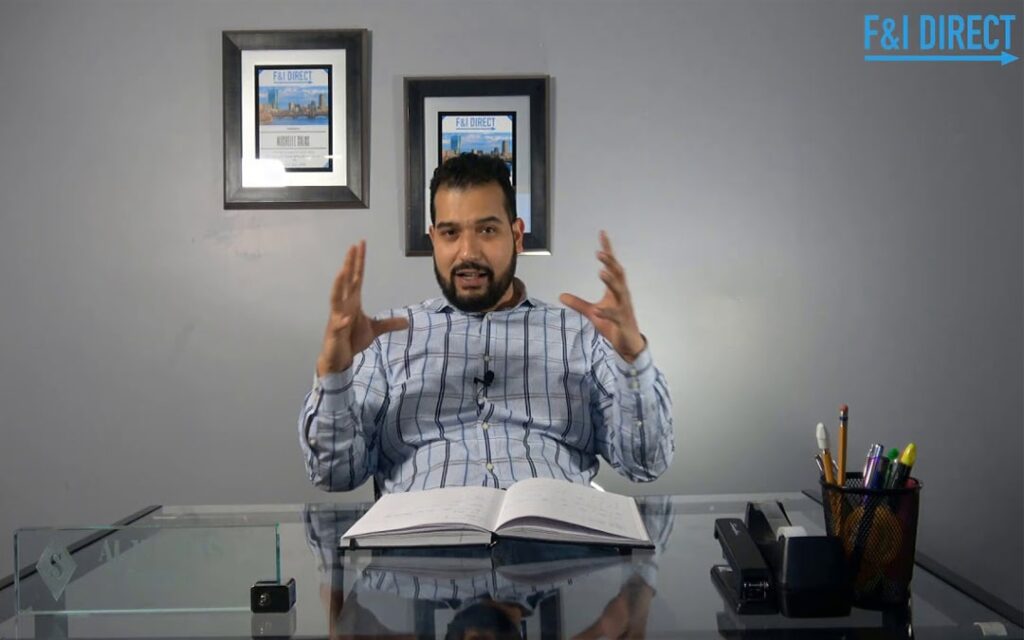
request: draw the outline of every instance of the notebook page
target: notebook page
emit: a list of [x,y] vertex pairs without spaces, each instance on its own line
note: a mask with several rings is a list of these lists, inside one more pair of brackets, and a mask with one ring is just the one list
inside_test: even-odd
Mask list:
[[483,487],[452,487],[405,493],[396,493],[385,495],[344,534],[343,538],[351,538],[371,533],[402,530],[413,528],[437,528],[449,525],[471,525],[487,530],[492,530],[501,507],[504,491]]
[[498,528],[517,518],[536,517],[583,526],[603,532],[636,540],[649,540],[634,500],[630,497],[598,491],[586,486],[553,479],[531,478],[517,483],[508,489],[505,504],[497,520]]

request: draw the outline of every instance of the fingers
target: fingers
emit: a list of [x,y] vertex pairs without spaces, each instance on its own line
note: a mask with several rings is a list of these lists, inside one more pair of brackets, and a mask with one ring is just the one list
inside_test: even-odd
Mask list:
[[329,331],[336,333],[351,325],[353,319],[352,316],[344,315],[333,315],[329,321]]
[[614,255],[605,251],[600,251],[595,254],[608,271],[619,278],[625,278],[625,271]]
[[572,294],[566,293],[562,293],[559,298],[560,302],[569,308],[589,318],[595,305]]
[[350,246],[346,253],[342,267],[336,276],[332,288],[331,302],[333,307],[337,307],[349,297],[360,293],[365,265],[366,242],[362,240],[358,244]]
[[410,326],[406,317],[392,317],[391,318],[375,319],[371,319],[371,325],[375,338],[385,333],[406,329]]
[[352,246],[347,251],[342,267],[336,275],[332,288],[331,298],[332,306],[336,306],[342,302],[348,295],[348,283],[351,271],[351,265],[353,261],[356,247]]
[[599,318],[618,324],[622,324],[623,318],[623,314],[618,308],[612,307],[604,307],[596,306],[594,309],[594,314]]
[[365,264],[366,244],[365,240],[361,240],[358,246],[356,254],[356,265],[354,271],[352,282],[353,287],[358,290],[361,286],[363,279]]
[[615,256],[606,231],[601,231],[599,235],[601,247],[596,256],[606,269],[599,274],[602,280],[612,292],[619,303],[627,303],[629,294],[625,276],[625,270]]
[[349,297],[359,292],[359,277],[360,271],[363,261],[363,256],[365,249],[364,242],[361,242],[351,246],[346,255],[344,270],[346,274],[345,283],[345,296]]
[[627,287],[623,278],[618,277],[606,270],[602,270],[599,275],[600,278],[612,293],[618,304],[624,304],[628,302],[629,296]]
[[606,235],[602,231],[602,249],[596,253],[597,257],[602,263],[608,271],[618,278],[625,279],[625,271],[612,250]]

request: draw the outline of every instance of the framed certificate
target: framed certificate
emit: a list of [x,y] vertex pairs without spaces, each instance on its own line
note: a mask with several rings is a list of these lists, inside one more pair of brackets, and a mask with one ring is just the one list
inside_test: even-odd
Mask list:
[[255,90],[257,103],[255,158],[278,161],[285,172],[333,172],[332,66],[292,65],[255,65]]
[[438,151],[437,164],[462,153],[472,153],[498,156],[504,160],[509,169],[513,186],[516,184],[516,168],[515,155],[516,143],[516,112],[447,112],[439,111],[438,116],[438,131],[437,135]]
[[368,162],[369,124],[368,34],[367,30],[317,30],[309,31],[236,31],[223,33],[224,185],[224,208],[364,208],[368,206],[369,167]]
[[427,231],[430,225],[429,202],[429,183],[435,169],[448,158],[463,153],[485,154],[500,157],[508,164],[516,196],[517,215],[524,221],[526,231],[524,242],[526,253],[549,253],[548,167],[548,76],[533,77],[501,77],[405,78],[406,150],[406,255],[430,255],[432,251]]

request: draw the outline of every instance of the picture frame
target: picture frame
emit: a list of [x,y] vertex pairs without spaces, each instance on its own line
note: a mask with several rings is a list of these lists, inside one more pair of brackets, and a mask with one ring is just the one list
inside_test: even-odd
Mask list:
[[224,209],[341,208],[368,208],[369,200],[369,31],[365,29],[331,30],[222,31],[224,171]]
[[510,173],[516,192],[517,214],[525,223],[524,253],[550,254],[549,156],[549,76],[486,76],[482,77],[406,77],[404,81],[406,148],[406,256],[420,256],[433,254],[429,237],[429,181],[436,167],[448,156],[462,152],[484,153],[503,157],[510,166]]

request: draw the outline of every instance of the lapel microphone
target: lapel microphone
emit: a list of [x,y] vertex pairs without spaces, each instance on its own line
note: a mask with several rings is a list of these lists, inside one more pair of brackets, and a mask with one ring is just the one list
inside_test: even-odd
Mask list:
[[483,384],[485,388],[490,386],[493,383],[495,375],[492,370],[485,371],[483,379],[478,378],[474,376],[474,382],[476,383]]

